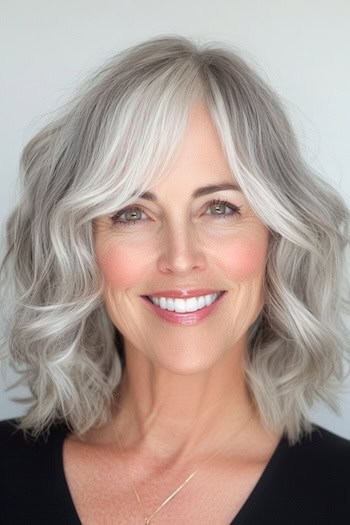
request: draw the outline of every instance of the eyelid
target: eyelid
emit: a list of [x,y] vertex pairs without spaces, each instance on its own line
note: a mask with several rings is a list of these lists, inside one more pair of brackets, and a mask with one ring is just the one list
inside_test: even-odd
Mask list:
[[[117,219],[122,215],[127,212],[131,210],[135,210],[145,213],[144,209],[139,205],[134,204],[136,205],[131,204],[133,205],[128,205],[128,206],[112,214],[110,217],[113,223]],[[128,222],[126,221],[121,221],[124,222]],[[130,222],[134,222],[133,221],[130,221]],[[135,222],[137,222],[138,221],[134,221]]]
[[206,204],[207,208],[214,205],[223,205],[233,210],[238,212],[241,210],[242,206],[239,206],[226,200],[220,199],[213,199],[208,203]]

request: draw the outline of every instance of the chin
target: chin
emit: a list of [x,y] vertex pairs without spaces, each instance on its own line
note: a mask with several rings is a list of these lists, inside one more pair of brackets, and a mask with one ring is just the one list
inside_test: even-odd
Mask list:
[[174,374],[181,375],[192,375],[208,371],[216,365],[220,359],[220,355],[216,354],[210,354],[199,353],[197,348],[196,350],[191,352],[189,349],[171,354],[167,353],[167,355],[155,355],[151,360],[156,366]]

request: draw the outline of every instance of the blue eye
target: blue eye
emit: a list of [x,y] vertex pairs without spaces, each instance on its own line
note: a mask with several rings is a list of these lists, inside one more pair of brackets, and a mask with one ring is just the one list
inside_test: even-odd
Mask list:
[[[133,205],[123,209],[113,215],[111,218],[112,223],[119,226],[131,226],[136,225],[143,221],[142,216],[144,212],[141,207]],[[215,209],[215,213],[206,214],[210,216],[210,217],[228,219],[240,215],[240,209],[242,208],[223,200],[211,200],[207,205],[207,210]],[[225,208],[229,210],[228,214],[225,210]],[[121,218],[124,216],[124,219]]]

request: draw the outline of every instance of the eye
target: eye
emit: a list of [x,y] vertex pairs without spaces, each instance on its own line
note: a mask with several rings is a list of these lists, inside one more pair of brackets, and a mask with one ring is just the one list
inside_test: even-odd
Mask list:
[[[114,214],[111,218],[112,223],[124,226],[130,226],[136,224],[142,220],[141,217],[143,213],[142,209],[137,206],[131,206],[124,209]],[[121,219],[124,215],[124,219]]]
[[[240,215],[240,211],[241,207],[239,207],[226,201],[220,200],[213,200],[209,202],[208,207],[209,210],[214,210],[214,213],[210,213],[209,215],[220,218],[226,218],[238,215]],[[225,208],[230,209],[229,213],[225,213]]]

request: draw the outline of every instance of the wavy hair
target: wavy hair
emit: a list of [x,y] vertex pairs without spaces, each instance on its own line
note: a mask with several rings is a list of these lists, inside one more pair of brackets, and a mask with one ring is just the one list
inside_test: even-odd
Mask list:
[[293,442],[310,429],[309,409],[315,401],[322,400],[335,408],[336,388],[345,376],[344,357],[348,350],[348,334],[341,314],[349,311],[349,285],[346,273],[346,250],[349,244],[350,212],[341,195],[309,167],[302,157],[282,103],[260,75],[229,44],[213,42],[200,45],[180,35],[165,35],[150,39],[120,52],[83,83],[75,95],[25,147],[21,157],[21,189],[19,201],[7,221],[7,250],[1,268],[3,287],[8,283],[16,293],[13,309],[7,320],[8,331],[3,353],[10,356],[11,364],[20,374],[19,383],[30,387],[30,406],[18,426],[37,435],[61,419],[80,436],[90,428],[108,421],[113,393],[120,380],[124,365],[123,340],[107,315],[102,296],[102,279],[94,254],[94,219],[129,205],[153,183],[163,177],[174,159],[193,104],[201,101],[206,104],[216,127],[229,165],[248,202],[271,233],[266,269],[265,290],[266,304],[250,329],[245,364],[247,384],[262,421],[270,428],[282,432]]

